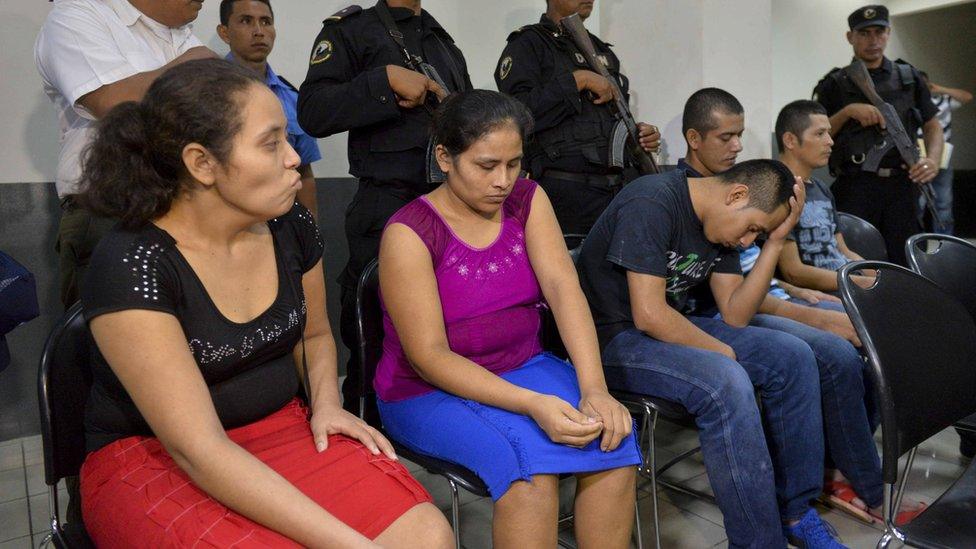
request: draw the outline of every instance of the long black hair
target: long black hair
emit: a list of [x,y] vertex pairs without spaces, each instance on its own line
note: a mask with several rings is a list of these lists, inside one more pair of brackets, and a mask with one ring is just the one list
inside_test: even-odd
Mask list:
[[442,145],[453,156],[463,153],[475,142],[497,128],[506,125],[513,125],[521,136],[523,144],[532,130],[533,120],[531,113],[520,101],[495,91],[477,89],[451,95],[435,111],[432,124],[432,133],[435,144]]
[[119,104],[97,123],[95,138],[83,154],[81,184],[80,204],[98,214],[120,219],[125,226],[139,226],[166,213],[182,189],[187,173],[182,157],[186,144],[197,143],[207,148],[219,162],[225,162],[230,154],[232,140],[242,125],[243,92],[253,83],[263,83],[253,72],[224,60],[209,59],[186,62],[168,70],[151,85],[142,101]]

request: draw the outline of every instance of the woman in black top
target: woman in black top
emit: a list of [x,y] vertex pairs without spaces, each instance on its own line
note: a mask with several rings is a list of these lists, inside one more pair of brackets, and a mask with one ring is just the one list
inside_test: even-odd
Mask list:
[[[286,121],[275,95],[249,72],[220,60],[188,62],[167,72],[152,85],[141,103],[123,103],[102,120],[84,165],[85,204],[96,212],[122,220],[95,250],[81,301],[98,349],[93,359],[93,387],[85,415],[89,453],[80,476],[86,527],[99,547],[211,545],[216,546],[449,546],[450,528],[423,489],[396,460],[391,445],[378,431],[341,409],[337,385],[335,345],[326,316],[321,236],[313,219],[294,199],[300,185],[297,153],[286,143]],[[305,352],[311,404],[310,419],[296,397]]]

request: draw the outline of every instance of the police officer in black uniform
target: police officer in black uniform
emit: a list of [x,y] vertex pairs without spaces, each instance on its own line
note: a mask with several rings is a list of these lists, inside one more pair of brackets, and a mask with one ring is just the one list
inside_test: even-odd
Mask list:
[[864,218],[880,230],[885,239],[889,260],[905,266],[904,244],[907,238],[921,230],[916,214],[919,185],[928,184],[938,173],[944,140],[928,88],[915,68],[901,60],[892,61],[883,55],[891,31],[888,10],[883,5],[869,5],[854,11],[848,18],[847,40],[852,46],[855,57],[864,62],[879,95],[896,110],[909,136],[914,139],[918,129],[922,129],[926,153],[914,166],[905,166],[896,149],[892,148],[882,160],[877,174],[864,171],[860,168],[865,153],[886,138],[880,130],[885,124],[878,108],[872,106],[843,69],[835,68],[822,79],[814,90],[814,96],[825,108],[830,116],[831,134],[835,142],[830,160],[830,171],[836,178],[832,188],[839,210]]
[[[548,0],[546,12],[537,24],[525,26],[512,33],[498,63],[495,78],[498,89],[519,99],[530,109],[535,119],[535,131],[527,146],[524,168],[547,192],[564,233],[586,234],[628,176],[610,162],[610,140],[617,121],[608,103],[613,98],[609,81],[590,69],[583,54],[558,24],[562,18],[577,12],[584,21],[592,12],[593,0]],[[595,49],[624,94],[628,95],[628,80],[620,71],[620,62],[607,43],[590,34]],[[654,126],[640,123],[641,147],[648,151],[657,151],[661,135]]]
[[[298,107],[298,121],[306,132],[318,138],[348,131],[348,157],[351,174],[359,179],[359,188],[346,213],[345,227],[350,259],[339,278],[341,289],[340,333],[343,343],[352,351],[343,388],[344,407],[352,413],[359,413],[358,388],[361,372],[357,351],[354,308],[356,283],[366,265],[377,256],[381,232],[389,217],[409,201],[431,190],[425,171],[431,111],[447,94],[472,89],[465,60],[449,34],[429,13],[421,9],[419,0],[379,0],[384,4],[365,9],[352,5],[326,19],[313,47],[306,79],[300,88]],[[447,90],[431,78],[408,67],[403,51],[391,31],[406,48],[407,52],[434,67]],[[374,424],[378,419],[374,402],[368,401],[367,420]]]

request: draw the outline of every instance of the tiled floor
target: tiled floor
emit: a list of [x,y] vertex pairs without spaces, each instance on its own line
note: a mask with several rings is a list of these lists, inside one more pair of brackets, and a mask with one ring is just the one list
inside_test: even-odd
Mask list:
[[[44,481],[40,437],[30,437],[0,443],[0,549],[24,549],[37,546],[43,538],[47,526],[48,504],[47,491]],[[663,488],[659,493],[659,510],[662,544],[666,548],[707,548],[727,545],[721,514],[716,506]],[[963,470],[958,455],[958,437],[950,428],[921,445],[909,484],[909,495],[924,501],[931,501],[945,490]],[[490,523],[492,512],[490,501],[461,492],[462,539],[466,548],[490,548]],[[837,530],[846,544],[853,549],[873,548],[881,534],[880,528],[866,525],[837,511],[820,508],[821,513]],[[696,444],[696,433],[663,423],[658,428],[659,463]],[[446,480],[428,474],[415,465],[408,463],[410,469],[432,494],[437,505],[450,516],[450,492]],[[675,466],[667,477],[707,491],[708,481],[699,457]],[[653,547],[654,534],[648,485],[643,483],[639,501],[646,548]],[[563,485],[562,510],[569,511],[575,482],[568,478]],[[571,528],[565,528],[560,535],[567,539],[572,539]],[[62,487],[60,500],[63,508],[66,498]]]

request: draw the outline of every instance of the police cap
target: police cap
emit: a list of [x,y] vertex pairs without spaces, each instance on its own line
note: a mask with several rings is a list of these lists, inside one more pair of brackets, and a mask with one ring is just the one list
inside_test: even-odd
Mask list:
[[850,30],[855,31],[871,26],[878,26],[889,27],[889,11],[885,6],[879,5],[870,5],[859,8],[848,16],[848,22]]

